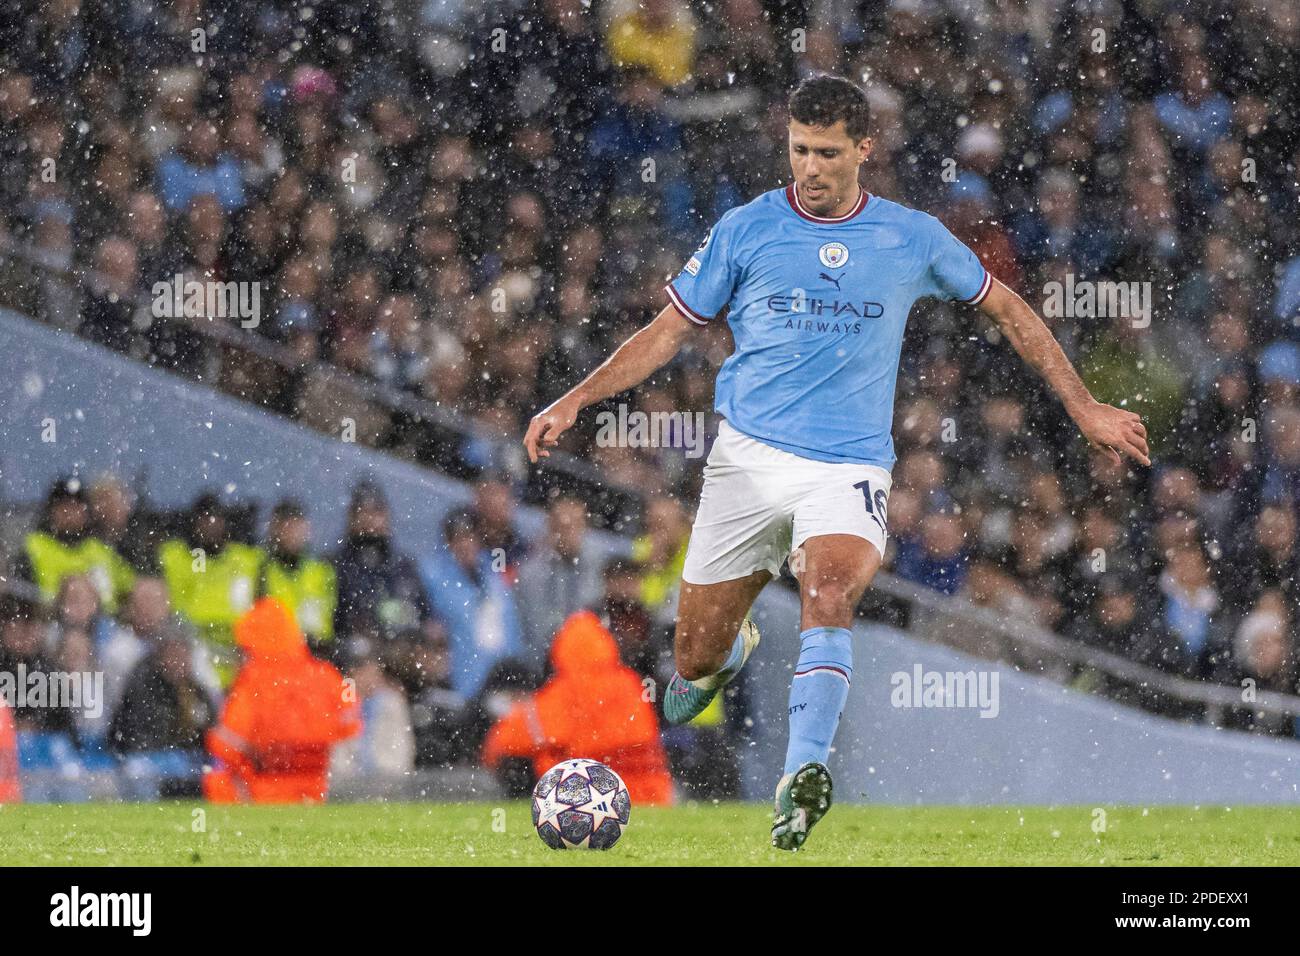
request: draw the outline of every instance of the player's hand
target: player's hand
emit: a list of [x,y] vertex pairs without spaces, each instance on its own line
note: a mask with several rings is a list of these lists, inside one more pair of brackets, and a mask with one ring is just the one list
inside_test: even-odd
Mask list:
[[1136,413],[1097,402],[1073,417],[1084,436],[1094,448],[1107,454],[1118,464],[1122,461],[1121,452],[1146,466],[1151,465],[1144,424]]
[[531,462],[536,463],[540,457],[549,457],[548,447],[556,445],[560,436],[573,425],[580,410],[579,402],[566,395],[532,418],[523,441]]

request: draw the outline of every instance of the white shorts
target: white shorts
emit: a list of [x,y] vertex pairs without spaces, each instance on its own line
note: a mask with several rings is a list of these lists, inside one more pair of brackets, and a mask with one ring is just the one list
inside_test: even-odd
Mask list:
[[706,462],[702,491],[682,573],[683,581],[694,584],[711,584],[740,578],[764,569],[776,577],[788,555],[810,537],[831,534],[848,534],[864,538],[885,554],[887,501],[893,479],[889,471],[877,466],[858,463],[829,463],[808,459],[771,446],[743,434],[722,419],[717,437]]

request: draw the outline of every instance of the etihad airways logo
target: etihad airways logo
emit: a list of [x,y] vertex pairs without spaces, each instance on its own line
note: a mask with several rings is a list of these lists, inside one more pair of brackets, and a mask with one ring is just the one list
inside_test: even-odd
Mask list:
[[768,297],[767,306],[770,311],[777,314],[800,313],[815,317],[827,317],[835,319],[858,318],[878,318],[884,315],[884,305],[878,302],[841,299],[825,299],[813,296],[808,296],[800,290],[796,290],[792,295],[773,295]]
[[783,328],[808,332],[826,332],[840,334],[860,334],[862,327],[861,322],[843,322],[821,319],[789,318]]

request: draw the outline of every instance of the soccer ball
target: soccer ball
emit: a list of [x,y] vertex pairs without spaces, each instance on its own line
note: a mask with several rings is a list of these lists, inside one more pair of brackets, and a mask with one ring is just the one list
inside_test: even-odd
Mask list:
[[581,848],[606,850],[619,840],[630,818],[631,803],[628,789],[617,773],[599,761],[579,758],[564,761],[554,766],[540,778],[533,790],[532,818],[539,837],[552,849]]

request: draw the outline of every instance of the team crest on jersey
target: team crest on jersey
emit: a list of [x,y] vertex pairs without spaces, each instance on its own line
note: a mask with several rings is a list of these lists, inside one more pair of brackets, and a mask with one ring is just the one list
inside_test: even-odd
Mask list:
[[847,264],[849,257],[849,252],[846,246],[839,242],[830,242],[821,246],[818,253],[820,262],[825,266],[832,268],[842,267]]

